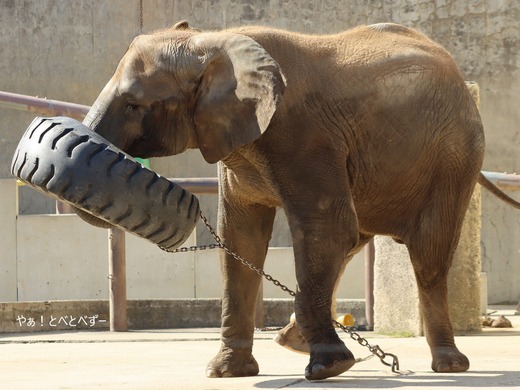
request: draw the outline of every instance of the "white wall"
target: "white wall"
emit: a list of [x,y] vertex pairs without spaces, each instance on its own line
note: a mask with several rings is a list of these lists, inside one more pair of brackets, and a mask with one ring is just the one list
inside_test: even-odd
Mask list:
[[[108,231],[90,226],[75,215],[16,215],[16,185],[13,179],[0,180],[0,214],[6,217],[0,227],[2,271],[0,275],[0,301],[36,301],[53,300],[108,299]],[[161,251],[157,246],[131,234],[126,234],[127,299],[180,298],[217,298],[221,296],[221,283],[218,250],[210,250],[172,254]],[[292,248],[270,248],[265,270],[290,288],[295,289],[294,262]],[[338,298],[364,298],[363,257],[359,254],[349,266],[338,293]],[[264,298],[288,298],[287,294],[267,281],[264,285]],[[195,245],[195,234],[192,234],[183,246]]]

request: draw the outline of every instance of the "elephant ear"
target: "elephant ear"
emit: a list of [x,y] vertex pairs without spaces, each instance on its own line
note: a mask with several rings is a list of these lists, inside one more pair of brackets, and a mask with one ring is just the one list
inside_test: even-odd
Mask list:
[[194,37],[195,50],[203,64],[201,80],[199,85],[194,113],[195,130],[199,147],[203,156],[207,162],[214,163],[229,155],[235,148],[248,144],[256,140],[267,128],[285,89],[285,80],[278,64],[255,40],[240,34],[224,33],[202,33]]
[[189,25],[188,21],[184,20],[178,22],[173,25],[172,29],[179,30],[188,30],[200,32],[202,30],[195,28],[194,28]]

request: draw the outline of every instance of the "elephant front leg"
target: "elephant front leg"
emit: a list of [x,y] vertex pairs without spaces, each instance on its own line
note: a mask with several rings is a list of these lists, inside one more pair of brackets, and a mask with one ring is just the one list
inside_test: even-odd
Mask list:
[[[259,275],[252,271],[226,252],[221,251],[221,264],[223,280],[222,316],[221,335],[221,346],[220,350],[207,366],[206,375],[210,377],[228,377],[251,376],[257,375],[259,371],[258,365],[252,354],[256,299],[261,279]],[[257,205],[248,207],[238,206],[221,201],[219,220],[219,232],[226,246],[258,268],[262,269],[272,231],[275,210],[267,207]]]

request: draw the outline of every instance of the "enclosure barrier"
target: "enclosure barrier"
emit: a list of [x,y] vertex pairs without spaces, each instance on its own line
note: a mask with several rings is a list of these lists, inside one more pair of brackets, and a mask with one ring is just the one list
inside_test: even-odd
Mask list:
[[89,106],[54,100],[6,92],[0,91],[0,106],[11,109],[32,112],[38,115],[55,116],[67,116],[81,121],[88,112],[90,108]]
[[[109,266],[109,298],[110,330],[115,331],[123,331],[127,329],[126,291],[126,270],[125,237],[123,230],[111,227],[108,234],[109,248],[108,252]],[[66,116],[82,120],[90,108],[89,106],[54,100],[23,95],[0,91],[0,106],[7,108],[32,112],[39,115],[54,116]],[[180,178],[171,180],[194,194],[216,194],[218,190],[217,178]]]
[[[108,231],[109,287],[109,305],[110,327],[111,331],[123,331],[127,329],[126,271],[125,234],[121,229],[113,228]],[[7,108],[32,112],[39,115],[56,116],[66,116],[82,120],[90,108],[89,106],[48,99],[0,91],[0,106]],[[217,194],[218,190],[217,178],[177,178],[171,180],[194,194]],[[373,296],[373,265],[374,261],[373,244],[370,244],[365,253],[365,295],[369,297]],[[257,307],[255,325],[263,328],[263,292],[261,286],[257,299]],[[365,310],[368,326],[373,326],[373,299],[368,298],[366,301]],[[60,210],[68,210],[59,202],[56,209]]]
[[[126,289],[124,232],[115,228],[109,230],[109,266],[110,292],[109,296],[110,306],[110,326],[111,330],[119,331],[126,330]],[[53,116],[62,115],[81,120],[89,110],[88,106],[41,98],[4,92],[0,92],[0,106],[8,108],[32,112],[36,114]],[[373,241],[365,247],[365,292],[367,325],[374,326],[373,289],[375,252]],[[217,178],[188,178],[184,179],[170,179],[187,190],[195,194],[216,194],[218,190]],[[520,190],[520,175],[491,172],[484,172],[485,176],[502,189]],[[258,297],[258,306],[260,310],[257,314],[257,326],[262,326],[261,319],[262,293]],[[520,310],[520,303],[517,309]]]

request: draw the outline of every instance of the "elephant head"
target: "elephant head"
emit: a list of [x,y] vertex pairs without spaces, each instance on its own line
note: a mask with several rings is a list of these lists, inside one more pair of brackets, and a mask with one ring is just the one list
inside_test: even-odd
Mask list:
[[[180,22],[170,29],[136,37],[121,60],[114,74],[102,91],[82,123],[131,156],[145,158],[178,154],[189,148],[199,148],[207,163],[215,163],[228,155],[236,148],[255,141],[267,128],[285,89],[285,80],[279,66],[263,47],[249,37],[236,33],[203,32],[190,28],[186,22]],[[112,225],[80,209],[76,209],[77,214],[86,221],[98,227],[108,228]]]
[[266,50],[251,38],[235,33],[200,32],[189,27],[186,22],[180,22],[170,29],[136,37],[120,62],[113,76],[102,91],[84,120],[84,124],[130,155],[145,158],[178,154],[189,148],[199,148],[205,160],[210,163],[215,163],[228,155],[236,148],[255,141],[267,128],[284,91],[285,81],[279,66]]

